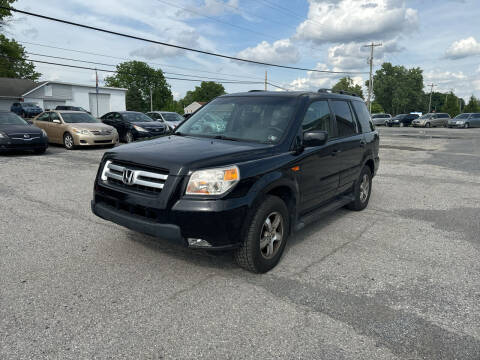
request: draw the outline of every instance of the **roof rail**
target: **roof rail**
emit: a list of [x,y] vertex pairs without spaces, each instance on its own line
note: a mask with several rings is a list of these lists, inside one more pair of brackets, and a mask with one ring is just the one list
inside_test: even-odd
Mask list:
[[253,89],[255,90],[250,90],[247,92],[262,92],[266,90],[257,90]]
[[317,91],[320,93],[324,93],[333,92],[333,90],[331,89],[325,88],[321,88]]
[[317,91],[320,93],[337,93],[339,94],[352,96],[357,97],[361,97],[355,93],[351,93],[343,90],[339,90],[335,91],[332,89],[331,89],[322,88]]

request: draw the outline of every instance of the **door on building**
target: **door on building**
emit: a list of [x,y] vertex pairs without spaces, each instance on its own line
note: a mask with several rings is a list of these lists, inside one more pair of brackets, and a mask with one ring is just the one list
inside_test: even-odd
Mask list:
[[[106,94],[98,93],[100,94],[93,93],[89,93],[89,101],[90,111],[93,116],[98,118],[107,113],[110,112],[110,94]],[[98,98],[98,111],[97,108],[97,96]]]

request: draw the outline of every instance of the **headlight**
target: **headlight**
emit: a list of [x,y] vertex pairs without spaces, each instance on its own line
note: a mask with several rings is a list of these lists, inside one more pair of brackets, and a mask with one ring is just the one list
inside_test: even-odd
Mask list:
[[90,135],[90,132],[89,131],[84,129],[80,129],[72,128],[72,131],[78,134],[86,135]]
[[42,133],[43,136],[46,137],[48,136],[45,130],[43,129],[41,129]]
[[8,138],[8,137],[5,133],[1,132],[0,133],[0,138]]
[[147,130],[139,126],[135,125],[133,125],[133,128],[139,132],[148,132]]
[[186,190],[186,195],[221,195],[225,193],[238,183],[240,179],[240,173],[237,166],[230,166],[228,167],[218,168],[194,171],[191,175]]

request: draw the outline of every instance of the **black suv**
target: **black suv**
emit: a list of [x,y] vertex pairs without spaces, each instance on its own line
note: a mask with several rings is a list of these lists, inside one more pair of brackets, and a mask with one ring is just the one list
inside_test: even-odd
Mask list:
[[134,230],[196,248],[211,250],[234,250],[239,265],[253,272],[266,272],[277,264],[283,252],[289,234],[316,220],[327,212],[345,206],[354,210],[362,210],[367,206],[370,196],[372,180],[379,166],[379,136],[372,123],[367,108],[361,98],[327,92],[265,92],[261,91],[226,95],[216,98],[180,125],[173,134],[149,141],[122,146],[107,152],[101,162],[95,183],[92,210],[98,216]]

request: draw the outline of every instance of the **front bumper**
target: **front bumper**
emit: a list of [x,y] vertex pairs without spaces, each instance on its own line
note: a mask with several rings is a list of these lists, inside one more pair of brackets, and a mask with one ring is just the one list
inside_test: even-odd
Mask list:
[[48,137],[42,137],[26,139],[20,139],[4,138],[0,139],[0,152],[13,151],[42,150],[48,148]]
[[[167,193],[158,195],[157,201],[154,196],[147,196],[134,191],[120,192],[108,186],[96,184],[94,195],[91,205],[93,213],[102,218],[133,230],[158,238],[174,242],[181,245],[193,248],[202,248],[210,250],[223,250],[236,248],[240,245],[242,229],[248,210],[246,199],[242,198],[238,199],[199,200],[195,199],[179,199],[175,201],[170,200],[166,202],[162,201],[162,196],[170,197]],[[203,246],[189,245],[188,239],[201,239],[206,241],[210,246]],[[161,192],[169,190],[165,188]]]
[[465,123],[461,124],[453,123],[448,123],[448,127],[453,128],[463,128],[465,127]]
[[412,122],[412,126],[415,127],[425,127],[426,123],[416,123]]
[[92,146],[111,145],[115,145],[118,141],[118,134],[115,134],[103,136],[78,134],[73,134],[74,142],[75,146]]

